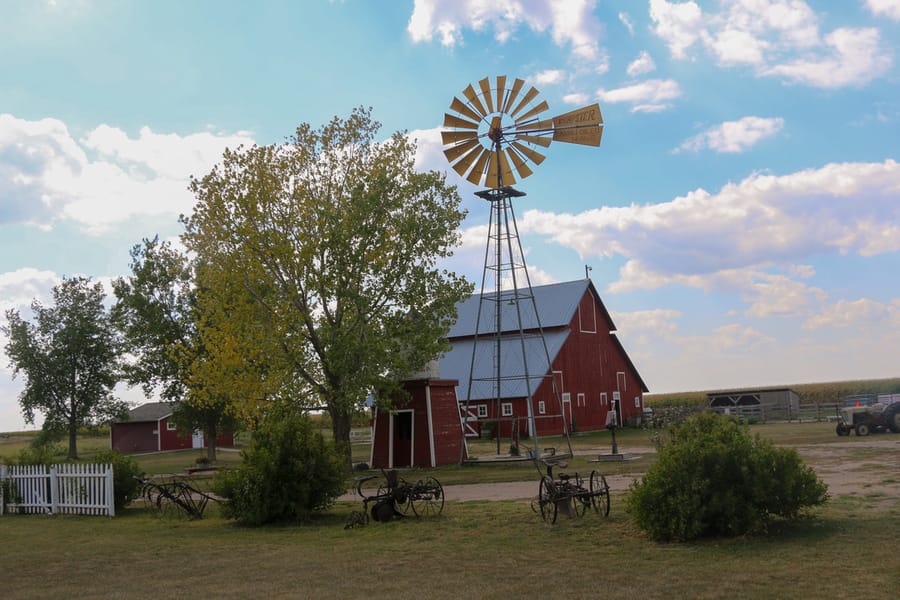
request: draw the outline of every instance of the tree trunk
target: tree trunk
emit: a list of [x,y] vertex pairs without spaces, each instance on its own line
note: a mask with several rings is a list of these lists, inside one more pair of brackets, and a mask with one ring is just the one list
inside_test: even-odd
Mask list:
[[70,460],[78,460],[77,449],[77,424],[71,421],[68,428],[69,445],[67,458]]
[[348,470],[352,470],[352,459],[350,439],[350,434],[352,422],[352,416],[350,412],[336,408],[332,408],[329,410],[332,420],[332,429],[336,449],[340,455],[344,457],[344,463]]
[[207,458],[210,464],[214,464],[216,461],[216,440],[218,432],[217,424],[213,418],[207,424],[206,433],[205,431],[208,440],[207,449]]

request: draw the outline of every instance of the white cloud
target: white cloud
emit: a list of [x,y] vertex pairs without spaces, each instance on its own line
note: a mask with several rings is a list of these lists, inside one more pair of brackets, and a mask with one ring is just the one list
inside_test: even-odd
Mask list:
[[826,52],[818,56],[797,59],[763,69],[762,73],[784,76],[791,80],[822,88],[837,88],[863,85],[883,74],[890,68],[893,59],[881,50],[878,30],[873,28],[863,29],[840,28],[825,37]]
[[861,298],[853,301],[840,300],[823,308],[821,312],[812,316],[804,322],[803,327],[807,329],[860,328],[871,328],[896,329],[900,324],[900,300],[896,300],[891,304],[886,304],[866,298]]
[[646,51],[642,51],[638,58],[630,63],[627,68],[627,74],[632,77],[633,77],[651,72],[655,70],[656,66],[651,56]]
[[883,15],[894,20],[900,20],[900,0],[866,0],[866,5],[871,12],[876,15]]
[[655,33],[667,43],[670,51],[675,58],[685,58],[687,49],[691,47],[699,38],[702,30],[702,12],[700,8],[695,2],[671,3],[664,0],[650,0],[650,17],[655,22]]
[[[823,36],[820,32],[819,18],[804,0],[744,0],[721,3],[721,11],[704,12],[696,2],[673,3],[666,0],[650,0],[650,13],[656,35],[666,42],[673,57],[680,59],[688,58],[688,52],[694,45],[701,45],[724,67],[743,65],[752,67],[758,76],[773,76],[784,80],[822,88],[834,88],[863,85],[886,73],[892,64],[892,55],[882,46],[878,30],[870,28],[839,28]],[[891,16],[898,0],[887,2],[869,2],[870,10]]]
[[783,118],[764,118],[753,116],[748,116],[735,121],[729,121],[713,127],[687,140],[678,147],[675,151],[698,151],[704,148],[708,148],[721,153],[737,153],[742,152],[762,140],[773,136],[783,129],[784,123]]
[[597,97],[604,102],[613,103],[629,103],[633,104],[632,111],[651,110],[662,110],[670,106],[665,101],[681,97],[681,91],[677,82],[673,80],[652,79],[611,90],[601,89],[597,91]]
[[[674,284],[706,289],[717,288],[751,274],[750,286],[744,286],[748,301],[772,295],[769,291],[786,284],[772,273],[771,265],[801,265],[809,256],[854,253],[865,257],[900,250],[900,205],[895,201],[900,190],[900,164],[890,159],[882,163],[838,163],[781,176],[755,174],[738,183],[726,185],[714,195],[700,189],[661,204],[595,208],[578,214],[557,214],[536,210],[526,211],[519,230],[545,235],[557,243],[577,251],[581,257],[621,255],[627,259],[619,280],[610,287],[616,292]],[[770,308],[756,307],[758,313],[786,312],[767,301]],[[794,278],[805,276],[809,269],[797,268],[787,274]],[[817,298],[818,292],[811,289],[792,293]]]
[[619,21],[625,26],[631,36],[634,34],[634,27],[630,17],[627,13],[623,12],[619,12],[618,17]]
[[189,212],[194,201],[186,186],[190,175],[202,176],[219,160],[225,148],[253,142],[246,133],[218,135],[205,132],[185,136],[157,134],[145,127],[134,140],[120,129],[102,125],[87,134],[83,140],[76,141],[62,122],[52,119],[30,121],[0,114],[0,222],[30,224],[48,228],[61,219],[70,219],[81,224],[87,232],[100,232],[135,215],[179,214]]
[[570,93],[572,94],[567,94],[562,97],[562,101],[566,104],[573,105],[579,105],[587,103],[589,100],[589,96],[584,93]]
[[577,0],[562,2],[553,2],[534,0],[498,0],[494,2],[485,2],[481,0],[415,0],[412,14],[406,30],[415,43],[429,42],[437,35],[442,45],[452,47],[463,43],[463,30],[468,28],[478,32],[491,27],[498,42],[503,43],[509,40],[521,25],[539,33],[549,31],[554,42],[560,46],[569,46],[573,55],[582,59],[596,59],[600,54],[598,42],[601,27],[593,12],[596,0]]
[[554,70],[545,70],[534,75],[532,79],[536,85],[547,85],[558,84],[565,80],[565,75],[563,71],[558,69]]

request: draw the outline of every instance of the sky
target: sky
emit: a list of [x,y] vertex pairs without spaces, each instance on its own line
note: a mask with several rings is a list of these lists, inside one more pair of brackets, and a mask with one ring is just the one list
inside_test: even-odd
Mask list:
[[[539,90],[552,116],[599,102],[605,123],[600,148],[554,142],[533,175],[517,183],[516,218],[532,284],[575,280],[589,274],[617,325],[617,333],[652,393],[768,386],[900,376],[900,74],[900,0],[414,0],[272,1],[0,0],[0,310],[15,309],[28,319],[33,298],[51,305],[51,290],[65,276],[84,275],[105,283],[129,273],[129,249],[145,238],[175,239],[183,231],[177,217],[193,210],[188,181],[209,171],[229,146],[282,143],[302,123],[319,126],[360,106],[371,107],[384,138],[400,130],[417,140],[417,169],[447,171],[468,211],[458,249],[448,265],[480,286],[490,205],[473,194],[480,189],[455,175],[442,152],[440,132],[452,99],[485,77],[521,78]],[[18,404],[23,377],[14,378],[0,333],[0,432],[26,429]],[[119,389],[123,400],[141,402],[140,390]]]

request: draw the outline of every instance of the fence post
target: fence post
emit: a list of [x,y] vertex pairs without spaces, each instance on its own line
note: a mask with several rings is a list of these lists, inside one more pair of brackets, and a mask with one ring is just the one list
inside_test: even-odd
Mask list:
[[4,491],[7,486],[3,484],[7,479],[7,466],[4,464],[0,466],[0,516],[5,515],[5,496]]
[[56,514],[59,512],[59,505],[58,474],[56,465],[51,465],[49,468],[50,501],[50,514]]
[[105,483],[106,499],[108,514],[111,518],[115,516],[114,487],[114,469],[112,464],[105,465],[106,471]]

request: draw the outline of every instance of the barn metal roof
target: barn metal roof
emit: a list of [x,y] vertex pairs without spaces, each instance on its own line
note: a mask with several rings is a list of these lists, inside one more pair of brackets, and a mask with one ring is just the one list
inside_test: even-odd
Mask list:
[[[543,334],[547,348],[546,354],[540,336],[533,336],[522,339],[517,336],[506,336],[500,339],[500,365],[502,370],[501,397],[528,397],[528,384],[533,394],[551,368],[546,359],[548,353],[551,361],[555,358],[569,334],[566,329]],[[473,352],[474,338],[454,342],[450,351],[444,355],[440,361],[441,377],[458,380],[457,396],[461,401],[466,399],[470,374],[473,363]],[[482,400],[496,397],[494,376],[496,344],[485,338],[479,338],[474,364],[474,373],[469,400]],[[526,359],[529,375],[526,382],[525,365]]]
[[[512,290],[504,291],[500,303],[500,331],[508,332],[517,330],[519,321],[517,311],[521,316],[522,329],[533,330],[538,328],[538,319],[533,309],[536,305],[542,328],[564,327],[570,323],[586,290],[590,289],[602,312],[601,317],[606,322],[609,331],[615,330],[615,326],[589,279],[532,287],[534,304],[529,300],[527,289]],[[451,339],[475,335],[478,310],[482,295],[477,293],[457,305],[457,320],[447,335]],[[491,334],[497,331],[495,302],[493,292],[485,294],[485,305],[478,326],[478,335]]]

